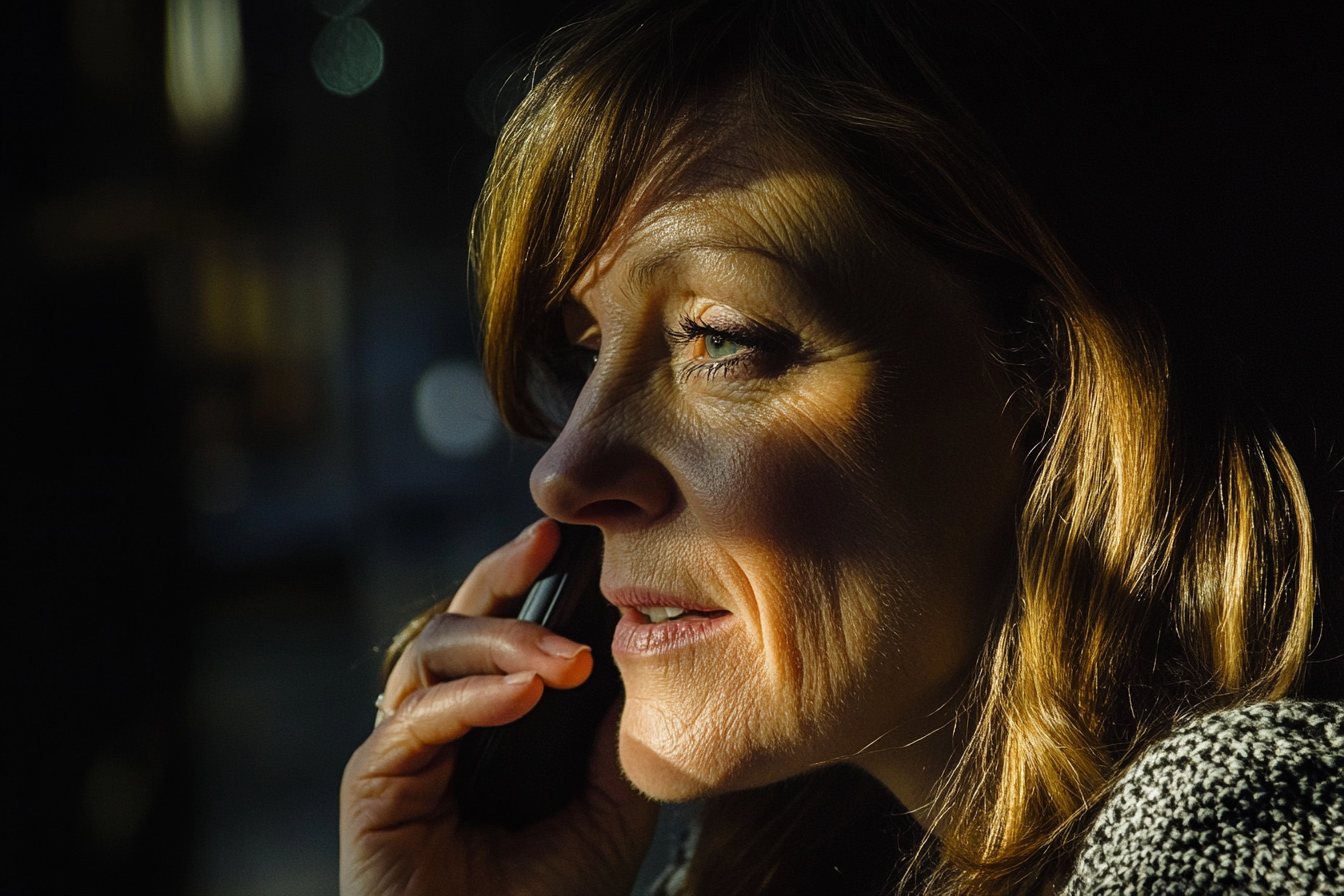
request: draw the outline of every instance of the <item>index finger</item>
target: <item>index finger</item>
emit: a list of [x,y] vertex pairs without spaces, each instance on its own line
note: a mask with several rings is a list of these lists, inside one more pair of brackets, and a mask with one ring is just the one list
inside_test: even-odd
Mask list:
[[550,518],[544,518],[530,525],[512,541],[483,558],[470,573],[449,604],[447,612],[470,616],[500,616],[519,602],[543,571],[559,547],[560,533],[558,525]]
[[526,671],[536,672],[550,686],[564,688],[575,687],[586,679],[592,668],[591,650],[586,646],[555,634],[537,625],[516,620],[472,617],[446,613],[433,618],[398,661],[387,681],[380,709],[387,715],[393,714],[408,694],[445,681],[476,675],[502,675]]

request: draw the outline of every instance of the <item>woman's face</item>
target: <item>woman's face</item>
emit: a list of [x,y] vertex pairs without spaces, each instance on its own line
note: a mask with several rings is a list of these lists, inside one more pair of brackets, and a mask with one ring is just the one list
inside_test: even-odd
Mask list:
[[627,695],[620,728],[620,759],[631,781],[654,798],[676,800],[772,782],[837,759],[853,759],[873,770],[910,805],[923,794],[902,792],[938,773],[953,747],[945,731],[948,709],[985,639],[1009,555],[1018,469],[1004,396],[978,338],[984,327],[971,296],[940,269],[890,236],[866,232],[851,212],[843,186],[819,171],[776,166],[748,177],[716,178],[672,200],[630,210],[563,310],[570,340],[597,357],[566,426],[532,473],[532,490],[539,507],[558,520],[600,526],[606,538],[602,593],[625,611],[613,644]]

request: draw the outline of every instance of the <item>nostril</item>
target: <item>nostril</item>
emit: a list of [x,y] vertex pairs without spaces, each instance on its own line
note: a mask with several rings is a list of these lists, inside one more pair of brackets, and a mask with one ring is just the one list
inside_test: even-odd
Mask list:
[[676,487],[668,470],[654,457],[637,450],[613,450],[608,444],[600,451],[578,443],[562,444],[563,438],[538,463],[531,480],[533,497],[541,511],[559,521],[603,527],[628,526],[658,518],[668,511],[676,501]]
[[601,523],[616,524],[638,517],[647,515],[641,507],[632,501],[616,499],[606,499],[589,502],[577,511],[575,521],[597,525]]
[[602,527],[617,526],[627,527],[659,518],[676,503],[677,489],[674,477],[659,456],[643,447],[652,430],[646,424],[630,432],[637,415],[601,409],[597,394],[590,390],[567,422],[564,429],[532,470],[531,482],[532,496],[541,510],[558,521]]

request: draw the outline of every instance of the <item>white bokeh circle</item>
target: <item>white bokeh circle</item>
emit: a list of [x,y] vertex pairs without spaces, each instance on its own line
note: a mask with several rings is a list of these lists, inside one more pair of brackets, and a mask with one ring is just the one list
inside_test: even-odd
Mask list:
[[478,366],[468,361],[442,361],[432,365],[421,375],[415,390],[415,417],[420,434],[433,449],[446,457],[463,458],[478,456],[486,451],[497,438],[502,428]]

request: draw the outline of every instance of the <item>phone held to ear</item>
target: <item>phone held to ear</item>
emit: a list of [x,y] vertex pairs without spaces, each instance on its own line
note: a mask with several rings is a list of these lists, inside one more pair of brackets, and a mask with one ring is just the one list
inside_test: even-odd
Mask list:
[[602,557],[602,534],[596,527],[561,524],[561,544],[550,564],[532,587],[517,618],[535,623],[592,648],[593,670],[586,682],[568,691],[547,687],[537,706],[519,720],[504,726],[472,729],[460,742],[458,765],[454,777],[460,815],[467,821],[502,825],[515,830],[545,818],[569,803],[585,785],[595,731],[620,691],[620,678],[611,655],[611,639],[621,611],[604,601],[599,588]]

